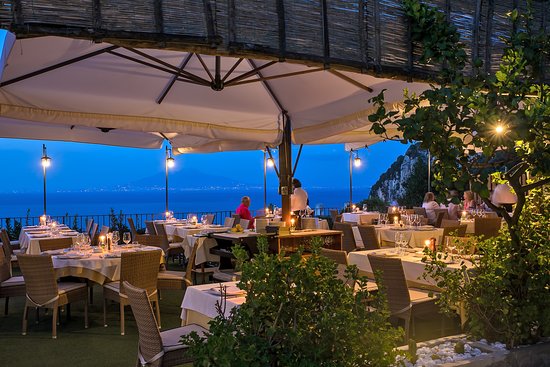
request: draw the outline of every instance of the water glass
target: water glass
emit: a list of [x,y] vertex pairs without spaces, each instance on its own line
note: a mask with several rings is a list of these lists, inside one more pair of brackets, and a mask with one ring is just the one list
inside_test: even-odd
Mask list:
[[113,231],[112,234],[112,244],[115,246],[117,246],[119,242],[120,238],[119,232],[117,231]]
[[129,232],[124,232],[123,235],[123,241],[127,246],[131,241],[131,233]]
[[363,204],[362,208],[363,212],[367,212],[368,210],[367,204]]

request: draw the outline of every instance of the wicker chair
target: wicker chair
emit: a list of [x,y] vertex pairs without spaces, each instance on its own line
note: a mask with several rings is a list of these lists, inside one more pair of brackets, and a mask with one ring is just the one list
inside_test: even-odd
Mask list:
[[333,225],[333,230],[338,230],[343,232],[342,246],[342,250],[348,252],[355,251],[357,248],[352,228],[352,225],[347,223],[335,222]]
[[362,239],[364,246],[366,250],[374,250],[380,248],[378,237],[376,233],[374,225],[358,225],[358,229]]
[[93,218],[89,218],[88,217],[87,222],[86,228],[84,233],[85,233],[89,234],[91,229],[94,222],[94,219]]
[[502,219],[499,217],[490,217],[486,218],[474,218],[474,236],[482,236],[487,239],[487,238],[491,238],[497,236],[502,224]]
[[332,221],[332,229],[334,229],[334,224],[340,222],[341,222],[342,216],[337,209],[330,209],[329,211]]
[[66,237],[64,238],[41,239],[39,242],[40,251],[42,252],[46,251],[62,249],[69,248],[71,247],[73,243],[71,238]]
[[158,272],[158,278],[157,287],[159,291],[168,289],[171,290],[179,290],[186,289],[187,286],[193,286],[192,276],[193,272],[192,272],[195,260],[197,249],[198,246],[194,246],[192,250],[191,254],[188,260],[187,267],[185,272],[177,271],[173,271],[163,270]]
[[156,227],[154,222],[152,221],[145,221],[147,233],[150,235],[156,235],[157,233]]
[[442,219],[440,226],[440,228],[451,227],[455,227],[460,225],[460,221],[459,220],[449,219]]
[[207,214],[206,217],[207,224],[213,224],[215,216],[214,214]]
[[25,280],[26,288],[26,303],[24,309],[23,317],[22,334],[26,336],[27,330],[28,307],[35,307],[37,308],[42,307],[52,309],[52,338],[57,339],[57,320],[59,307],[69,304],[76,301],[84,301],[84,308],[85,328],[88,328],[88,286],[84,283],[79,283],[67,282],[57,283],[55,273],[51,256],[39,255],[28,255],[22,254],[18,256],[19,264]]
[[432,315],[439,310],[435,302],[436,298],[430,296],[428,291],[418,289],[408,288],[407,283],[401,261],[399,258],[382,257],[369,254],[368,259],[374,273],[380,273],[382,282],[379,287],[383,286],[386,292],[388,304],[390,310],[391,316],[404,320],[405,324],[405,340],[409,340],[411,328],[414,337],[415,332],[414,325],[414,320],[415,316]]
[[0,231],[0,238],[2,242],[2,248],[6,259],[10,259],[10,262],[14,265],[18,264],[17,263],[17,255],[22,253],[21,250],[15,249],[12,248],[12,245],[7,232],[5,228]]
[[229,228],[233,227],[235,220],[235,218],[231,217],[226,217],[224,221],[223,227],[229,227]]
[[135,226],[134,220],[130,217],[127,218],[127,219],[131,232],[131,236],[132,240],[135,240],[138,233],[137,234],[137,230]]
[[434,209],[434,210],[436,217],[435,227],[440,228],[441,228],[441,224],[444,219],[449,219],[448,211],[449,210],[441,208],[443,209]]
[[193,360],[187,353],[187,346],[180,343],[179,340],[182,335],[187,335],[193,332],[197,332],[201,337],[208,331],[197,324],[192,324],[160,332],[159,327],[155,319],[148,295],[147,290],[135,287],[125,280],[122,285],[126,291],[127,297],[137,324],[139,334],[138,349],[138,358],[136,366],[149,366],[153,367],[170,366],[176,366],[192,362]]
[[233,225],[235,225],[239,223],[240,223],[241,218],[239,214],[232,214],[231,216],[234,220]]
[[464,237],[466,233],[467,225],[465,224],[463,225],[453,226],[449,226],[443,227],[442,244],[442,245],[446,245],[447,238],[450,236],[459,237]]
[[160,326],[160,313],[157,290],[157,280],[158,276],[161,251],[156,250],[152,251],[130,252],[123,252],[121,259],[121,270],[120,281],[110,282],[103,285],[104,307],[104,326],[107,327],[106,315],[107,303],[107,299],[120,303],[120,325],[121,335],[125,335],[124,308],[128,303],[128,299],[124,287],[120,285],[125,281],[129,282],[147,290],[147,294],[149,299],[156,304],[156,309],[157,321]]
[[246,219],[240,219],[239,223],[242,228],[246,229],[250,228],[249,227],[250,220]]
[[110,227],[108,226],[103,225],[101,228],[100,233],[99,231],[99,236],[105,236],[109,233],[110,229]]
[[24,280],[22,276],[17,276],[13,277],[11,270],[11,262],[5,256],[3,249],[0,249],[0,298],[5,298],[5,310],[4,314],[8,315],[9,299],[11,297],[15,297],[20,296],[24,297],[26,293]]
[[425,208],[421,207],[413,207],[414,214],[421,215],[427,218],[427,213]]
[[162,239],[161,246],[165,254],[166,258],[167,258],[181,254],[183,254],[183,242],[170,242],[165,227],[163,223],[156,223],[154,224],[156,231],[157,235]]
[[[337,269],[337,277],[345,284],[351,286],[348,279],[346,278],[345,273],[348,263],[347,253],[344,251],[321,248],[319,253],[323,256],[328,258],[332,260],[338,264]],[[375,292],[378,288],[375,282],[369,281],[367,283],[367,290],[370,292]]]
[[92,244],[96,244],[97,242],[95,236],[96,238],[97,228],[98,230],[98,225],[97,223],[93,223],[89,233],[90,240],[92,241]]

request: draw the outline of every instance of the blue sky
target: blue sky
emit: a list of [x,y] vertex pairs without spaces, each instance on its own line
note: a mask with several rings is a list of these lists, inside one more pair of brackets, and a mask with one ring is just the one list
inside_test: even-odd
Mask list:
[[[124,186],[137,183],[164,187],[164,150],[156,150],[116,147],[89,144],[8,139],[0,139],[0,156],[5,175],[0,182],[0,192],[42,192],[42,170],[40,164],[43,143],[47,144],[48,154],[52,159],[52,165],[48,170],[48,191],[108,190],[118,186]],[[170,186],[183,189],[192,186],[218,186],[240,184],[250,186],[263,186],[263,153],[259,151],[235,152],[180,155],[176,157],[176,166],[170,173],[171,178]],[[349,187],[348,154],[341,145],[304,146],[296,173],[303,183],[304,187],[320,187],[345,188]],[[367,149],[361,149],[359,153],[363,163],[362,167],[354,169],[354,187],[370,187],[400,154],[404,154],[408,146],[395,142],[377,143]],[[272,169],[268,171],[268,187],[277,187],[276,175]],[[298,147],[294,147],[293,162],[296,157]]]

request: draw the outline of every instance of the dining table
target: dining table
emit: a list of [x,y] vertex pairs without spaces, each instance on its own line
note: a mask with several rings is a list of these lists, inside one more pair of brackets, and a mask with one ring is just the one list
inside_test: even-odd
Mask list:
[[371,225],[375,219],[378,220],[379,216],[379,212],[357,211],[359,212],[343,213],[342,216],[342,222],[350,222],[360,224],[366,224]]
[[375,231],[379,239],[379,242],[382,246],[395,244],[396,234],[402,233],[409,247],[413,247],[420,248],[424,247],[426,240],[435,239],[436,244],[441,242],[444,230],[442,228],[438,228],[428,225],[414,227],[394,225],[375,225]]
[[237,288],[237,282],[226,282],[222,283],[210,283],[187,287],[181,306],[181,326],[189,324],[198,324],[208,329],[208,322],[219,315],[219,310],[223,311],[223,315],[227,318],[230,314],[232,309],[241,305],[246,301],[246,292]]
[[[159,247],[130,244],[131,245],[118,246],[115,250],[108,252],[102,252],[100,248],[92,248],[85,250],[68,249],[47,251],[45,253],[52,255],[53,266],[57,277],[75,276],[74,277],[84,278],[99,284],[103,284],[110,281],[120,281],[121,261],[122,253],[127,252],[152,251],[159,250]],[[164,256],[160,256],[159,267],[164,261]]]
[[58,225],[56,234],[52,232],[50,227],[44,226],[26,226],[21,229],[19,240],[22,253],[36,255],[41,253],[40,242],[52,239],[66,238],[68,242],[73,244],[76,243],[76,237],[78,232],[71,229],[65,225]]

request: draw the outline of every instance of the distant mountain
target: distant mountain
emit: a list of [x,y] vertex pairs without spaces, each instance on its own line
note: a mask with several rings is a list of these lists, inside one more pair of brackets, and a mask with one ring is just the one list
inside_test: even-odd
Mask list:
[[427,152],[420,150],[418,144],[410,146],[404,156],[399,156],[386,172],[382,174],[378,180],[372,187],[370,194],[371,199],[378,198],[389,204],[395,202],[400,205],[411,206],[420,206],[427,187]]

